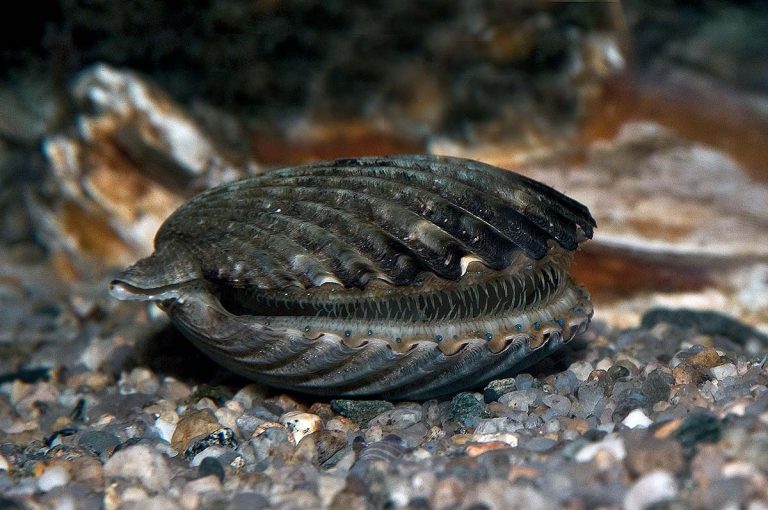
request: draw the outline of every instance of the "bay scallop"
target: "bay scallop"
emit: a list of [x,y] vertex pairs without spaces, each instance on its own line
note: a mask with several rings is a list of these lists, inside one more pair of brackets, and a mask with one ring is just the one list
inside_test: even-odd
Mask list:
[[176,210],[157,231],[154,253],[127,269],[111,283],[111,294],[120,299],[155,301],[198,348],[229,369],[270,386],[312,394],[424,399],[479,386],[491,379],[515,373],[544,357],[587,328],[593,311],[588,293],[567,274],[574,250],[592,235],[595,222],[586,207],[544,184],[503,169],[465,159],[420,155],[345,159],[284,168],[207,190]]

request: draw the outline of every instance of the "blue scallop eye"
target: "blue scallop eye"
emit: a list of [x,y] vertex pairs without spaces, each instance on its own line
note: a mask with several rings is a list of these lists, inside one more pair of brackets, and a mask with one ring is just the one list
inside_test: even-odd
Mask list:
[[369,329],[367,332],[367,334],[370,335],[368,336],[373,335],[373,330]]
[[443,340],[443,336],[438,334],[438,335],[435,336],[435,340],[438,342],[441,342]]
[[403,340],[399,337],[397,337],[396,339],[395,337],[395,342],[397,343],[401,343],[402,341]]
[[309,332],[311,328],[309,327],[311,326],[305,326],[304,329],[305,332]]
[[537,328],[537,330],[541,327],[541,323],[539,321],[535,321],[533,325],[536,330]]
[[522,324],[517,323],[516,325],[515,323],[515,329],[519,331],[522,330]]
[[493,336],[493,333],[491,332],[486,332],[485,335],[485,339],[488,341],[492,340]]
[[556,319],[555,321],[561,328],[564,327],[564,320],[562,319]]
[[344,330],[344,335],[345,337],[349,337],[351,336],[351,332],[350,330],[346,330],[345,332]]

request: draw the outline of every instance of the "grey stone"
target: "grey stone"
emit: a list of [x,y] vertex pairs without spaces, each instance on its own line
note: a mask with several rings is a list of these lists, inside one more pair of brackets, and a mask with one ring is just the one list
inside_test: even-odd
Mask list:
[[513,433],[522,428],[522,424],[507,417],[500,417],[496,418],[491,418],[479,419],[476,424],[475,430],[475,434]]
[[598,381],[587,381],[580,385],[577,394],[581,407],[581,412],[580,417],[585,418],[588,416],[601,412],[604,405],[599,405],[604,402],[605,396],[603,387],[600,385]]
[[475,398],[472,393],[464,392],[455,396],[451,401],[449,409],[449,417],[464,426],[470,427],[475,425],[478,419],[485,411],[485,405],[476,398]]
[[522,390],[529,389],[534,387],[537,381],[531,374],[525,373],[521,373],[523,374],[518,374],[515,378],[517,389]]
[[528,412],[529,408],[540,402],[543,393],[540,389],[529,388],[510,392],[503,395],[499,400],[499,402],[508,406],[513,410],[518,411]]
[[488,403],[499,400],[500,396],[516,389],[517,385],[515,378],[509,378],[505,379],[499,379],[491,381],[484,390],[483,394],[485,402]]
[[559,394],[571,394],[579,387],[580,382],[575,373],[569,370],[565,371],[555,377],[554,386],[556,390]]
[[525,447],[529,450],[535,452],[545,452],[551,450],[558,442],[550,438],[542,437],[535,437],[525,442]]
[[121,443],[118,437],[108,432],[95,430],[90,430],[83,433],[80,437],[78,443],[83,449],[98,455],[105,453],[108,455]]
[[369,425],[377,424],[386,430],[397,430],[404,429],[422,420],[423,414],[420,404],[411,404],[406,406],[396,408],[382,413],[368,421]]
[[350,419],[359,424],[366,424],[372,419],[382,413],[393,409],[394,405],[390,402],[381,400],[358,400],[336,399],[331,401],[331,408],[337,413]]
[[546,394],[542,399],[543,404],[549,406],[551,411],[553,411],[555,416],[565,416],[570,412],[571,406],[571,401],[565,396],[553,394]]
[[671,374],[665,373],[657,369],[649,373],[645,380],[642,382],[641,391],[648,401],[649,403],[654,404],[660,401],[666,401],[669,397],[671,389],[671,385],[674,383],[674,379]]
[[737,374],[737,370],[736,366],[732,363],[725,363],[725,364],[710,368],[709,373],[716,379],[721,381],[726,378],[731,377],[735,377]]

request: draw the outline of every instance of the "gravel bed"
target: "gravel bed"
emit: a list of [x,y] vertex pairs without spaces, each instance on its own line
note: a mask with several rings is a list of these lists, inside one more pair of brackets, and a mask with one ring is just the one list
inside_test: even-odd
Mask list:
[[[746,508],[753,510],[768,508],[768,373],[763,356],[768,343],[762,334],[735,320],[716,313],[649,311],[636,329],[617,330],[596,319],[589,331],[550,358],[513,378],[496,380],[484,388],[426,402],[324,399],[278,392],[228,374],[201,355],[167,324],[164,317],[143,306],[127,306],[109,301],[100,282],[83,289],[35,294],[26,301],[23,326],[40,325],[39,339],[15,346],[17,356],[4,344],[0,392],[0,508],[284,508],[439,508]],[[9,360],[26,359],[20,371]]]

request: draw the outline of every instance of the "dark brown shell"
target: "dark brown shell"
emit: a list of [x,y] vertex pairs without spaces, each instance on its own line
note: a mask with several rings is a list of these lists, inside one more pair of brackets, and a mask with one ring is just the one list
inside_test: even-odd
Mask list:
[[424,397],[458,390],[529,363],[585,328],[592,313],[587,294],[566,276],[571,251],[592,234],[595,223],[585,206],[540,183],[511,172],[470,160],[429,156],[399,156],[339,160],[281,169],[209,190],[178,209],[157,232],[155,253],[127,270],[111,286],[116,297],[160,301],[176,324],[208,354],[236,371],[272,385],[308,392],[345,395],[380,394],[393,397]]

